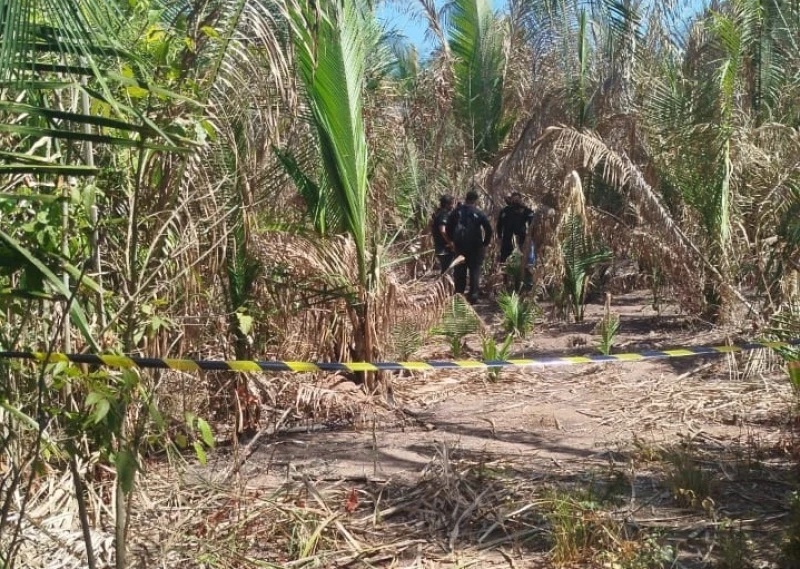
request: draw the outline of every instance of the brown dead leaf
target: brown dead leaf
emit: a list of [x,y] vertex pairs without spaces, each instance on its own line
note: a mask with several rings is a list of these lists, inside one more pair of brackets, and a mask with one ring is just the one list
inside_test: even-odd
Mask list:
[[350,490],[347,496],[344,507],[347,513],[353,513],[357,509],[359,502],[357,493],[355,488]]

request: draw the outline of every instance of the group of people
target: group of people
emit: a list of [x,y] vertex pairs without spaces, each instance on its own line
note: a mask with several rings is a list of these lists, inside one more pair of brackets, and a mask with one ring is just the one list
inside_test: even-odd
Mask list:
[[[449,195],[440,196],[439,207],[433,217],[431,227],[435,250],[442,274],[448,270],[457,257],[462,256],[465,261],[454,266],[454,275],[455,293],[465,294],[467,290],[467,280],[469,280],[469,292],[465,295],[470,302],[476,302],[480,285],[481,273],[486,248],[490,243],[494,234],[492,226],[486,214],[478,208],[478,193],[472,189],[466,194],[464,202],[454,207],[454,198]],[[529,227],[533,220],[534,212],[523,203],[522,195],[518,192],[514,192],[506,198],[507,204],[499,213],[496,225],[496,232],[500,245],[499,259],[501,263],[506,262],[516,248],[522,251]]]

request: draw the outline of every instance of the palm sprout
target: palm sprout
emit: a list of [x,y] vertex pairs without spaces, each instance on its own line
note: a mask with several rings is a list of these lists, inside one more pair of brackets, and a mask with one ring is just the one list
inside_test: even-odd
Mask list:
[[538,311],[535,302],[529,298],[523,298],[515,291],[510,293],[502,292],[498,298],[498,304],[502,312],[503,318],[503,327],[506,333],[513,336],[526,337],[533,327],[536,316]]
[[470,149],[479,162],[491,162],[500,149],[511,126],[504,100],[504,85],[505,63],[501,22],[494,17],[489,0],[454,0],[449,16],[449,46],[455,59],[453,68],[456,94],[456,110],[461,125],[467,136]]

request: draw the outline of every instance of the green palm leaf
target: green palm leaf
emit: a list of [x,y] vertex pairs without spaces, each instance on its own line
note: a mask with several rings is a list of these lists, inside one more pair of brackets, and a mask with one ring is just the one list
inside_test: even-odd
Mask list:
[[368,156],[362,110],[362,96],[367,48],[366,41],[366,18],[372,14],[359,0],[330,1],[293,5],[289,14],[293,24],[298,69],[312,114],[321,156],[331,193],[329,206],[342,214],[334,216],[340,218],[346,231],[353,237],[357,250],[360,280],[367,283],[366,217],[367,175]]
[[[8,234],[0,229],[0,241],[4,242],[6,247],[19,259],[21,268],[30,268],[39,272],[50,286],[65,299],[71,299],[72,294],[60,277],[56,276],[54,272],[29,250]],[[73,300],[69,307],[72,320],[79,329],[88,345],[95,351],[99,351],[99,347],[92,336],[85,313],[79,304]]]
[[503,37],[499,21],[494,15],[488,0],[454,0],[449,15],[449,47],[454,57],[453,73],[455,77],[456,99],[456,111],[463,130],[467,133],[475,158],[488,163],[497,155],[510,129],[512,122],[506,115],[504,103],[504,78],[506,61],[503,51]]

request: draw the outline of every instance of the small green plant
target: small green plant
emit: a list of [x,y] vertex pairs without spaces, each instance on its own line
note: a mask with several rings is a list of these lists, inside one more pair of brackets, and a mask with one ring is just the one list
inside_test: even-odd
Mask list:
[[[510,352],[513,341],[512,334],[506,337],[502,344],[498,345],[494,337],[490,335],[485,335],[482,339],[482,360],[505,360]],[[498,367],[496,368],[490,368],[488,372],[489,379],[497,382],[503,369]]]
[[702,467],[697,457],[687,448],[682,448],[667,455],[667,460],[670,465],[666,483],[676,501],[682,507],[712,510],[715,505],[711,497],[713,487],[713,474]]
[[391,341],[392,351],[396,359],[400,361],[407,361],[422,346],[424,338],[423,332],[411,322],[402,322],[394,327],[391,332]]
[[583,322],[585,299],[592,276],[597,265],[611,260],[612,256],[608,250],[593,250],[593,245],[585,232],[583,221],[579,215],[571,215],[566,224],[566,230],[567,234],[561,248],[564,267],[563,288],[569,299],[573,315],[576,322]]
[[726,520],[721,523],[720,528],[721,532],[719,535],[717,561],[714,565],[715,569],[752,569],[753,565],[749,560],[752,556],[752,544],[747,535],[747,533],[742,530],[740,521],[738,528],[733,525],[730,520]]
[[464,341],[467,335],[477,332],[481,324],[480,318],[462,295],[455,295],[450,305],[445,311],[442,317],[441,323],[432,330],[433,335],[445,336],[450,346],[451,353],[454,358],[460,357],[463,351]]
[[538,307],[533,299],[521,297],[517,292],[506,293],[502,292],[498,298],[498,303],[503,315],[503,325],[504,331],[508,334],[524,337],[532,330],[536,316],[538,315]]
[[620,322],[619,316],[611,312],[610,307],[610,294],[607,294],[603,317],[599,324],[600,342],[598,348],[603,355],[610,355],[616,337],[619,330]]
[[609,507],[613,509],[617,498],[614,488],[618,482],[618,472],[612,469],[609,480],[599,482],[594,479],[587,485],[565,491],[555,491],[550,500],[550,512],[546,516],[551,528],[552,541],[551,560],[554,566],[565,566],[572,567],[576,564],[591,563],[592,567],[610,567],[618,569],[645,569],[660,568],[675,560],[675,552],[671,546],[660,544],[656,535],[637,532],[607,511]]
[[522,257],[519,250],[515,250],[507,259],[503,266],[504,281],[506,288],[515,291],[520,291],[527,286],[529,289],[531,283],[530,268],[527,272],[523,267]]
[[568,495],[559,494],[554,497],[552,510],[548,517],[552,532],[553,546],[551,554],[553,564],[560,565],[592,560],[595,551],[604,549],[608,541],[609,532],[604,523],[603,515],[599,510],[599,505],[593,501],[578,500]]

